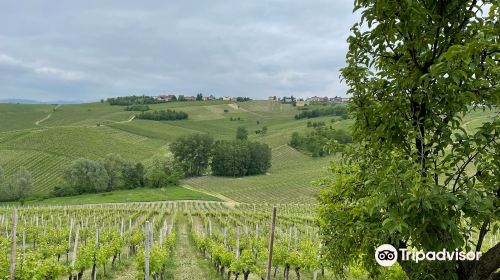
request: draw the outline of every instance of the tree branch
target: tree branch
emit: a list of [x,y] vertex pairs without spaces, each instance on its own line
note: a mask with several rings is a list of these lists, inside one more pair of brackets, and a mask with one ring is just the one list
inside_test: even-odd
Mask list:
[[469,279],[495,279],[493,277],[497,277],[495,271],[500,268],[500,242],[499,242],[480,257],[480,258],[474,265],[470,275]]
[[487,221],[484,221],[480,229],[480,230],[476,247],[476,252],[479,252],[481,249],[484,238],[486,234],[489,230],[488,225],[489,227],[489,220],[485,220]]

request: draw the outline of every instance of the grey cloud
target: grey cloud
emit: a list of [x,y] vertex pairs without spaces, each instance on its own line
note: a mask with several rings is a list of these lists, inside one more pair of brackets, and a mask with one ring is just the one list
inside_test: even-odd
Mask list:
[[358,17],[351,13],[353,4],[349,1],[288,1],[266,0],[244,1],[120,1],[116,0],[66,1],[6,0],[0,4],[0,98],[20,97],[45,100],[68,99],[96,100],[104,97],[136,93],[152,94],[166,92],[193,94],[200,92],[218,95],[244,95],[260,99],[269,95],[345,95],[345,85],[341,84],[338,71],[343,66],[350,27]]

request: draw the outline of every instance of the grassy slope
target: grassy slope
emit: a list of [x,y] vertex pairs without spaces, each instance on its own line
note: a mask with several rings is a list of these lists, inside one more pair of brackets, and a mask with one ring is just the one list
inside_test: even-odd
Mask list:
[[[245,126],[249,131],[249,139],[265,142],[273,148],[273,166],[267,175],[235,179],[208,176],[186,180],[182,183],[200,190],[219,193],[236,201],[249,202],[259,201],[280,202],[309,202],[314,201],[313,195],[316,189],[310,186],[310,181],[323,175],[329,159],[315,159],[305,156],[286,146],[290,136],[295,131],[303,132],[311,129],[306,127],[307,121],[322,121],[337,128],[348,128],[352,121],[331,122],[332,117],[325,117],[308,120],[294,120],[293,116],[298,112],[293,106],[269,101],[253,101],[236,104],[220,101],[212,102],[194,102],[172,103],[152,105],[154,109],[171,109],[189,112],[189,120],[161,122],[142,120],[129,121],[134,112],[125,112],[124,107],[98,103],[70,105],[63,105],[54,110],[55,105],[32,105],[0,104],[0,164],[6,171],[7,175],[11,175],[24,165],[32,173],[35,184],[35,194],[40,195],[47,194],[60,180],[62,170],[74,159],[84,157],[96,159],[110,153],[121,154],[124,158],[145,161],[154,154],[168,149],[168,143],[180,136],[195,133],[210,133],[217,139],[233,139],[237,126]],[[464,118],[465,126],[472,128],[493,117],[494,111],[481,112],[477,110]],[[264,126],[268,127],[268,134],[263,136],[253,133]],[[45,118],[38,126],[34,123]]]
[[[166,187],[168,188],[159,189],[143,188],[139,189],[112,191],[114,192],[95,194],[90,194],[68,197],[51,198],[39,201],[34,200],[26,203],[29,205],[70,205],[89,204],[112,203],[137,202],[165,201],[180,200],[198,200],[219,201],[219,199],[200,192],[189,190],[182,187]],[[13,203],[1,203],[5,205]]]
[[11,130],[31,129],[36,128],[35,123],[45,117],[51,112],[55,105],[38,105],[16,104],[0,104],[0,132],[13,131]]

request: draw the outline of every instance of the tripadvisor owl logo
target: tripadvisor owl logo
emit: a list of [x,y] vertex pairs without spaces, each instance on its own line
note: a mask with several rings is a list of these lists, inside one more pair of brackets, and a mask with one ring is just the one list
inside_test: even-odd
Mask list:
[[398,253],[396,249],[396,248],[389,244],[383,244],[378,247],[375,252],[375,259],[378,264],[385,267],[391,266],[397,261],[398,257]]
[[378,247],[375,252],[375,259],[378,264],[385,267],[391,266],[400,259],[402,261],[412,261],[416,263],[423,261],[475,261],[479,260],[481,256],[481,252],[477,252],[473,251],[467,252],[462,251],[458,248],[451,251],[443,248],[441,251],[428,251],[426,252],[413,249],[401,248],[398,250],[393,246],[389,244],[383,244]]

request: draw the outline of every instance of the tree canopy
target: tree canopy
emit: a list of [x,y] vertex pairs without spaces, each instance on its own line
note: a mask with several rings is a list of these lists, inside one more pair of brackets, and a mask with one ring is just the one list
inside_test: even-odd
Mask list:
[[213,175],[220,176],[238,177],[251,175],[264,174],[271,166],[271,150],[269,146],[263,143],[237,140],[229,141],[217,141],[214,146],[212,162],[211,166]]
[[497,229],[499,224],[500,170],[499,120],[498,115],[484,123],[474,131],[465,129],[463,118],[471,110],[496,107],[500,97],[500,26],[498,1],[452,0],[448,1],[420,0],[409,1],[357,0],[354,9],[361,11],[361,21],[353,26],[348,42],[347,65],[341,72],[352,96],[351,113],[355,120],[353,146],[339,146],[343,159],[331,166],[335,179],[321,181],[328,187],[320,196],[320,224],[325,246],[325,255],[339,273],[349,264],[360,263],[376,277],[381,267],[375,263],[374,254],[376,246],[387,243],[399,248],[411,248],[426,251],[454,250],[458,248],[464,251],[484,251],[479,261],[397,262],[410,279],[499,279],[500,243],[486,247],[485,236]]
[[208,168],[212,153],[213,143],[214,141],[212,136],[205,134],[194,134],[180,137],[170,144],[170,148],[181,169],[185,176],[198,176],[203,174]]

